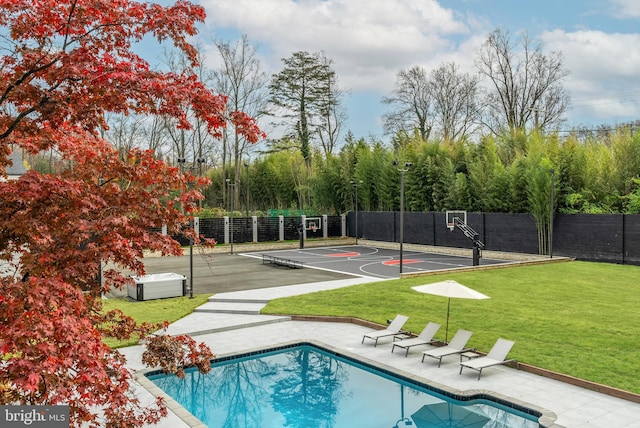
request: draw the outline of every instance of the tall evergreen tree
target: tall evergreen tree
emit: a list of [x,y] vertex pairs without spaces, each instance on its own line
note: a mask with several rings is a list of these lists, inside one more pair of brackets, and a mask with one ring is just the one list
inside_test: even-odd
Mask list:
[[321,125],[326,128],[326,118],[330,111],[339,105],[339,92],[336,88],[336,74],[331,65],[331,61],[325,57],[324,53],[310,53],[302,51],[294,53],[290,58],[283,59],[284,67],[280,72],[274,75],[269,87],[270,95],[269,101],[278,109],[273,114],[281,117],[284,124],[288,126],[299,142],[301,153],[309,170],[311,166],[312,140]]

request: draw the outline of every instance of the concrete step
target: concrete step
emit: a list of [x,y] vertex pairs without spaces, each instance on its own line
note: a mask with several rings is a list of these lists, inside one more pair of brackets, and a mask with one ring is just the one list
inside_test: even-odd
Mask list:
[[234,297],[229,298],[219,297],[213,296],[208,298],[208,302],[232,303],[258,303],[265,304],[270,301],[266,299],[262,299],[254,298],[255,299],[247,298],[241,298],[243,297],[233,298]]
[[238,329],[275,323],[289,321],[291,318],[287,316],[270,316],[250,314],[236,314],[205,312],[201,312],[192,316],[188,316],[171,324],[167,332],[173,335],[186,334],[193,336],[209,334]]
[[210,301],[200,306],[194,310],[195,312],[216,313],[240,314],[257,315],[266,304],[266,302],[248,302],[244,301],[240,302],[226,301]]

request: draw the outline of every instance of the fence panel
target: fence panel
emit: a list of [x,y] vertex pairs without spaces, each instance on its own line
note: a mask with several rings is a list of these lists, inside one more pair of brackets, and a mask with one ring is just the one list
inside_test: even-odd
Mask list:
[[258,217],[258,242],[262,242],[279,241],[279,217]]

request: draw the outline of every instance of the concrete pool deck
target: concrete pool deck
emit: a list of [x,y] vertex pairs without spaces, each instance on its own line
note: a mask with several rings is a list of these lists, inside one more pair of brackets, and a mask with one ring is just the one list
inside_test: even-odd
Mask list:
[[[458,355],[444,358],[440,368],[432,361],[421,362],[422,351],[428,346],[413,348],[405,359],[404,352],[391,353],[391,339],[381,340],[376,348],[371,341],[361,342],[363,334],[372,328],[348,322],[296,321],[286,316],[259,315],[259,311],[269,299],[349,286],[364,282],[371,282],[370,278],[353,278],[296,285],[221,293],[190,315],[169,326],[169,334],[189,333],[209,345],[217,357],[277,346],[294,341],[310,341],[329,346],[397,370],[428,383],[437,383],[459,391],[481,390],[550,411],[556,416],[556,421],[544,426],[559,427],[640,428],[640,404],[505,366],[493,367],[484,371],[481,379],[477,381],[477,371],[464,371],[460,376]],[[153,427],[164,428],[177,428],[193,426],[183,421],[189,417],[170,404],[169,416]],[[142,346],[119,349],[127,358],[129,367],[134,370],[144,369],[141,363]],[[152,394],[139,385],[137,391],[143,402],[151,402]]]

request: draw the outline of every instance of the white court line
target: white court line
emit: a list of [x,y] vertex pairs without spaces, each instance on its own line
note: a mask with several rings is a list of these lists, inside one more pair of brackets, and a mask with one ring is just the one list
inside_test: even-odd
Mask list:
[[[342,270],[331,269],[318,266],[310,264],[308,264],[304,267],[335,273],[346,275],[373,280],[378,280],[382,278],[387,279],[387,277],[373,276],[355,273],[356,272],[349,272]],[[242,256],[250,257],[260,259],[262,259],[262,254],[258,253],[241,253]],[[332,262],[338,261],[337,259]],[[290,251],[289,249],[285,251]]]
[[330,272],[343,274],[358,277],[370,279],[374,279],[378,280],[381,278],[388,279],[388,277],[382,276],[373,276],[364,274],[360,274],[352,272],[349,272],[342,270],[331,269],[313,265],[308,265],[309,268],[321,270]]
[[[375,256],[383,250],[394,250],[392,249],[363,246],[318,247],[314,247],[307,249],[296,249],[268,250],[262,253],[241,253],[247,256],[261,259],[263,254],[282,253],[286,252],[296,254],[291,258],[304,263],[306,267],[365,278],[380,279],[393,279],[398,277],[371,272],[368,267],[381,265],[386,261],[399,260],[398,254],[383,256],[385,255]],[[457,262],[461,259],[468,260],[472,257],[461,255],[446,255],[435,253],[416,251],[403,251],[404,258],[413,257],[416,262],[403,264],[403,269],[407,269],[413,272],[427,272],[439,269],[424,269],[417,267],[426,263],[433,265],[445,267],[465,267],[469,264]],[[321,266],[345,261],[362,262],[371,262],[362,264],[358,268],[360,274],[340,269],[333,269]],[[356,252],[361,253],[356,256],[341,257],[335,258],[331,256],[331,250],[339,253]],[[504,262],[497,259],[484,259],[489,261]],[[330,251],[320,253],[315,250]],[[361,249],[370,250],[364,253]]]
[[[376,274],[372,272],[368,272],[368,274],[371,275],[375,275],[379,278],[395,279],[399,278],[396,276],[389,276],[380,274]],[[383,263],[375,262],[377,263],[372,263],[361,265],[359,269],[363,272],[367,272],[365,269],[367,268],[366,267],[375,265],[378,266],[382,264]]]

